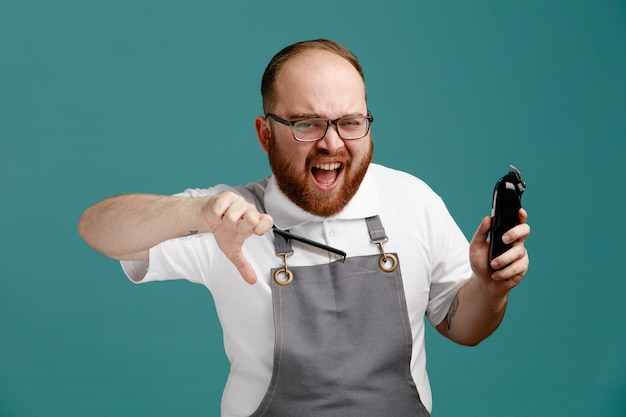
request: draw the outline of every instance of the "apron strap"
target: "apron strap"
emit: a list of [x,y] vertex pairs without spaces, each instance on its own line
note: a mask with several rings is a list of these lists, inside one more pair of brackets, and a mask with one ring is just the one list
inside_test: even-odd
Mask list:
[[290,241],[286,237],[281,234],[274,232],[274,236],[275,254],[279,257],[283,258],[284,266],[281,268],[275,270],[273,276],[274,281],[281,286],[289,285],[293,279],[293,274],[287,265],[287,257],[293,255],[293,250]]
[[374,244],[379,244],[379,245],[388,241],[388,238],[386,234],[383,226],[379,216],[376,215],[371,217],[365,218],[366,222],[370,236],[371,242]]
[[[371,242],[375,244],[381,244],[387,242],[388,238],[385,231],[379,216],[375,215],[376,216],[365,218]],[[285,255],[289,255],[293,253],[291,242],[281,235],[277,233],[274,233],[275,252],[277,256],[281,257]]]
[[388,273],[393,272],[399,264],[396,256],[390,253],[385,252],[383,244],[387,242],[388,238],[385,231],[379,216],[376,215],[372,217],[366,218],[366,222],[370,236],[371,243],[379,246],[381,254],[379,261],[379,266],[381,270]]
[[[366,218],[366,223],[370,237],[372,243],[380,246],[383,253],[382,244],[388,241],[388,238],[385,231],[379,216],[377,215]],[[293,252],[291,240],[278,233],[274,233],[274,238],[275,254],[280,257],[291,256]],[[343,253],[343,257],[345,260],[345,253]]]
[[293,250],[292,248],[291,241],[286,239],[285,237],[277,233],[274,233],[275,254],[280,257],[288,256],[293,254]]

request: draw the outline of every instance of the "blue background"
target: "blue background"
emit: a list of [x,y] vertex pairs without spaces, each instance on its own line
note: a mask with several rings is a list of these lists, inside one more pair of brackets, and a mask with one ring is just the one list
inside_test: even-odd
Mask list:
[[489,209],[493,185],[512,163],[522,171],[529,186],[524,198],[533,232],[527,244],[532,262],[527,279],[513,292],[505,321],[497,333],[476,348],[458,347],[430,330],[427,335],[429,367],[434,393],[434,416],[626,416],[626,306],[624,273],[626,118],[626,4],[622,1],[404,1],[356,2],[232,1],[228,2],[141,0],[75,1],[0,0],[0,416],[216,416],[228,367],[210,294],[202,287],[182,281],[134,286],[125,278],[117,263],[87,248],[75,230],[82,210],[106,196],[127,192],[174,193],[188,187],[204,187],[219,183],[239,184],[265,177],[270,169],[253,131],[253,118],[262,111],[259,89],[261,73],[274,52],[295,41],[320,37],[336,39],[354,51],[364,64],[370,109],[374,115],[375,161],[413,174],[427,181],[442,196],[468,238]]

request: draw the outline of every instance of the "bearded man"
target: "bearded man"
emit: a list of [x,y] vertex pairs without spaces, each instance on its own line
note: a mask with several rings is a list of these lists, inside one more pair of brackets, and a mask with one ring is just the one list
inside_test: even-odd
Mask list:
[[[87,209],[79,221],[79,231],[89,246],[121,262],[126,275],[135,283],[182,278],[206,286],[212,294],[223,330],[224,346],[232,368],[222,397],[223,416],[428,416],[432,408],[424,344],[424,317],[444,336],[460,344],[475,345],[490,335],[502,321],[510,290],[518,285],[528,270],[528,255],[523,243],[530,233],[525,210],[519,210],[519,225],[506,232],[502,240],[513,247],[491,262],[488,257],[490,217],[483,218],[469,244],[440,199],[424,182],[408,174],[372,163],[372,127],[374,118],[367,105],[365,84],[361,64],[349,50],[335,42],[323,39],[296,43],[281,50],[268,65],[262,78],[263,115],[254,120],[259,144],[268,155],[273,175],[243,186],[218,185],[204,189],[191,189],[174,196],[128,194],[109,198]],[[336,247],[346,251],[347,257],[335,258]]]

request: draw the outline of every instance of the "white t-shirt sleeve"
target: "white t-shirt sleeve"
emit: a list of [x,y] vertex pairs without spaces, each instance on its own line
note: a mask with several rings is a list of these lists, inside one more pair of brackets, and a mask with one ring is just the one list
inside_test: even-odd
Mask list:
[[430,233],[430,247],[432,259],[431,270],[431,285],[428,305],[426,313],[433,326],[440,324],[444,319],[457,292],[473,275],[469,261],[469,244],[466,238],[450,214],[442,201],[438,217]]
[[208,271],[212,263],[212,256],[218,248],[212,234],[200,234],[168,240],[150,249],[149,254],[149,261],[121,261],[121,265],[125,273],[132,282],[139,283],[179,279],[185,279],[197,283],[208,285]]

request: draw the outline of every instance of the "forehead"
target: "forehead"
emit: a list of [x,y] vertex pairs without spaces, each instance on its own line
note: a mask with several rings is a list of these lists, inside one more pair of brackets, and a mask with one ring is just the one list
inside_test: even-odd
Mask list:
[[342,57],[328,51],[320,50],[309,50],[301,53],[289,59],[283,66],[277,77],[275,85],[276,97],[276,108],[304,114],[319,114],[343,112],[365,112],[365,86],[361,76],[351,63]]

